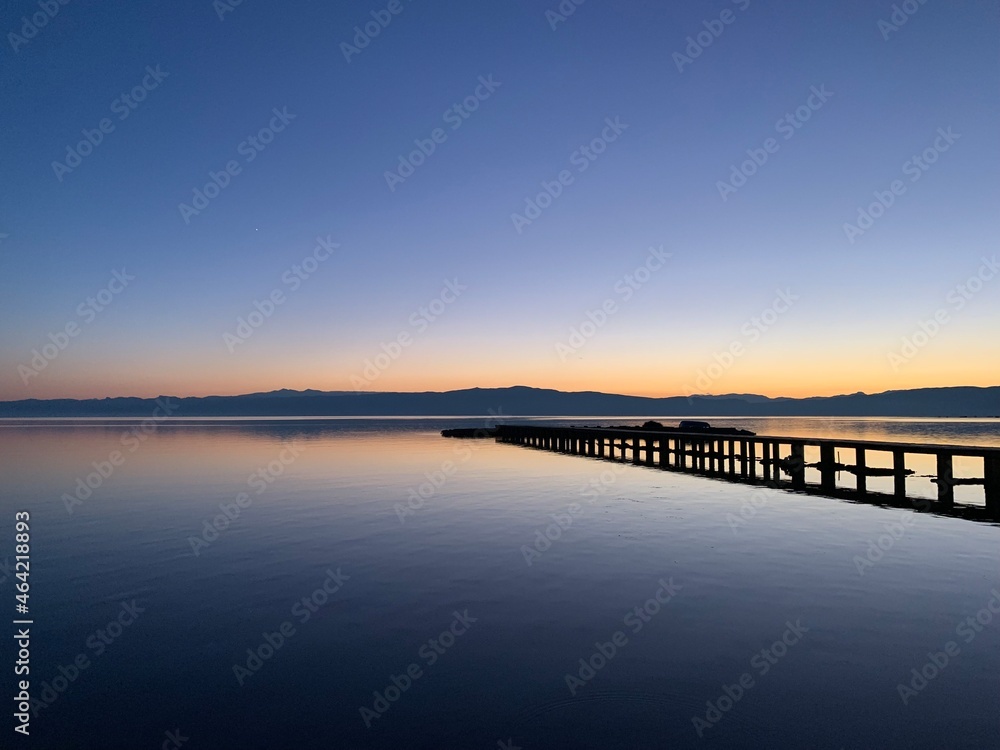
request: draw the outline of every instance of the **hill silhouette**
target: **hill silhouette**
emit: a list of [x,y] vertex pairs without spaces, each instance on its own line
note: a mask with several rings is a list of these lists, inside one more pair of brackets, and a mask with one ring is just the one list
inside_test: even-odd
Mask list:
[[[703,395],[656,398],[594,392],[569,392],[520,386],[504,388],[475,388],[442,392],[412,392],[279,391],[230,396],[188,397],[162,396],[178,407],[173,415],[188,417],[307,416],[479,416],[497,413],[507,416],[581,416],[604,417],[631,416],[811,416],[920,417],[1000,417],[1000,386],[930,388],[807,398],[767,397],[753,394]],[[156,398],[119,397],[99,399],[34,399],[0,402],[0,418],[60,417],[147,417],[154,413]]]

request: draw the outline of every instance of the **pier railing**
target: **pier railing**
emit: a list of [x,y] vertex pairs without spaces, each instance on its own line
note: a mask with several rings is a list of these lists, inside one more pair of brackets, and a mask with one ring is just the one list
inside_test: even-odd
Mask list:
[[[937,485],[937,505],[943,509],[954,507],[956,485],[983,485],[986,513],[1000,518],[1000,448],[838,439],[718,434],[709,432],[689,432],[522,425],[499,425],[497,429],[497,441],[577,455],[623,461],[670,470],[691,472],[738,481],[764,481],[774,485],[838,496],[851,493],[861,496],[869,495],[868,478],[879,476],[891,477],[893,481],[892,497],[901,502],[907,500],[907,480],[915,474],[908,466],[908,459],[915,455],[930,455],[936,457],[936,472],[930,480]],[[982,459],[982,477],[954,477],[954,460],[959,457]],[[869,453],[884,452],[891,455],[891,467],[876,467],[868,463]],[[856,476],[856,488],[838,486],[838,477],[842,471]],[[807,447],[818,448],[819,460],[809,464],[805,459]],[[839,450],[852,451],[854,464],[840,464]],[[818,469],[820,482],[806,482],[806,468]]]

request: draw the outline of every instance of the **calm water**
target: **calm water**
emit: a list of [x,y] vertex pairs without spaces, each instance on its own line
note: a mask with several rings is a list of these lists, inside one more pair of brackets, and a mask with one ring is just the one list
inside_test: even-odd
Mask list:
[[[185,748],[840,748],[996,747],[1000,741],[1000,614],[1000,527],[887,509],[477,441],[444,440],[436,432],[443,427],[482,424],[474,420],[320,420],[171,423],[135,433],[136,422],[99,421],[0,423],[1,600],[13,611],[12,541],[15,510],[32,512],[31,693],[50,702],[31,723],[31,748],[160,748],[178,729]],[[762,433],[1000,445],[1000,421],[733,420]],[[88,498],[76,483],[98,468],[108,474]],[[3,746],[30,746],[14,734],[9,711]],[[15,662],[12,638],[4,637],[3,671]],[[574,419],[576,425],[627,422]]]

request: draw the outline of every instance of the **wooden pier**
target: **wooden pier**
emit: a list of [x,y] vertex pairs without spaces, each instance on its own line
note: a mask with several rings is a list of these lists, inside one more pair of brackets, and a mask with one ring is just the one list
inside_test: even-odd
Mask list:
[[[1000,448],[795,437],[729,435],[706,432],[657,431],[642,429],[629,430],[589,427],[555,427],[524,425],[501,425],[496,428],[496,441],[575,455],[621,461],[735,481],[755,483],[837,497],[849,497],[878,502],[878,498],[888,498],[896,505],[913,505],[916,499],[907,495],[907,479],[914,476],[907,459],[916,455],[936,456],[936,472],[930,479],[938,488],[933,510],[949,512],[955,507],[955,487],[959,485],[983,485],[985,506],[964,506],[990,518],[1000,518]],[[953,466],[958,456],[982,460],[982,476],[955,478]],[[892,493],[869,493],[868,477],[892,477]],[[873,454],[882,452],[891,458],[891,467],[875,467],[870,461]],[[838,478],[842,471],[856,477],[855,488],[839,486]],[[818,461],[806,463],[806,447],[818,448]],[[841,450],[855,459],[853,464],[841,464],[838,457]],[[819,482],[806,482],[809,467],[818,471]]]

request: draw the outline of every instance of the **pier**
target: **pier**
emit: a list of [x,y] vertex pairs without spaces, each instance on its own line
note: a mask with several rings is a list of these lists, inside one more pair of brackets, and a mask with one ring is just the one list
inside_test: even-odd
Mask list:
[[[710,431],[689,432],[587,427],[555,427],[524,425],[500,425],[495,429],[498,442],[587,457],[617,461],[745,483],[765,483],[772,487],[911,507],[918,499],[907,494],[907,479],[916,476],[911,464],[916,456],[933,456],[936,470],[929,480],[936,485],[937,494],[932,511],[955,513],[955,486],[982,485],[984,505],[965,505],[958,508],[986,518],[1000,518],[1000,448],[838,439],[714,434]],[[981,476],[955,477],[954,467],[956,458],[970,458],[982,466]],[[871,492],[868,486],[869,477],[891,477],[892,492]],[[840,485],[841,472],[854,476],[855,487]],[[840,463],[840,452],[845,452],[854,463]],[[818,459],[807,463],[807,449]],[[876,466],[876,456],[889,466]]]

